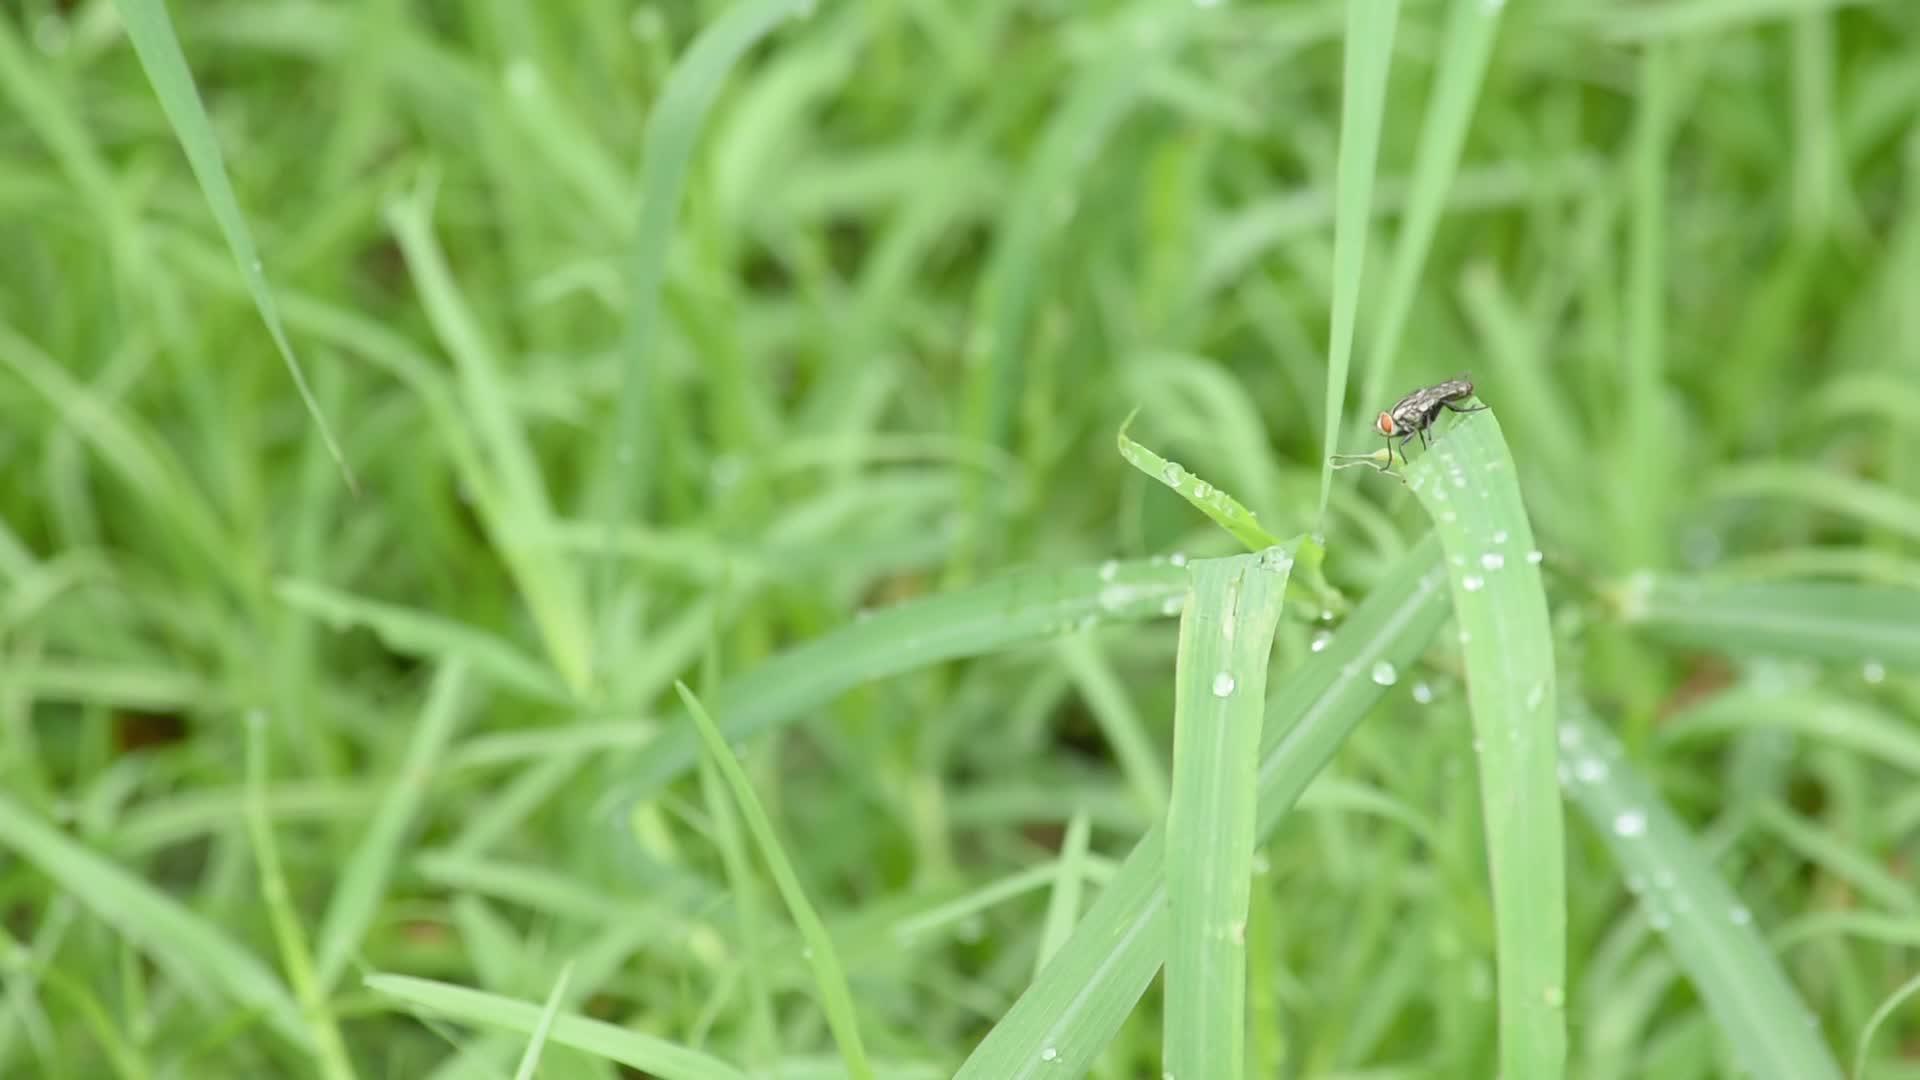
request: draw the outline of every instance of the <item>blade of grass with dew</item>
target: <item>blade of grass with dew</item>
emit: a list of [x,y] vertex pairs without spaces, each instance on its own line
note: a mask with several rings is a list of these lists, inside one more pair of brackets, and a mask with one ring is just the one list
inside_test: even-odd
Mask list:
[[515,1074],[515,1080],[535,1080],[541,1056],[564,998],[572,970],[572,965],[569,961],[562,969],[541,1012]]
[[1614,606],[1625,621],[1663,640],[1730,653],[1752,652],[1767,655],[1794,655],[1920,671],[1920,591],[1900,587],[1816,582],[1743,583],[1667,575],[1646,575],[1630,579],[1615,592]]
[[1495,926],[1502,1074],[1547,1079],[1562,1076],[1565,1064],[1566,888],[1562,807],[1556,780],[1552,635],[1532,531],[1519,490],[1514,463],[1492,410],[1483,410],[1461,418],[1407,469],[1407,483],[1431,518],[1447,556],[1453,603],[1458,620],[1476,741]]
[[[668,1080],[747,1080],[747,1074],[719,1059],[684,1046],[612,1024],[562,1012],[549,1025],[549,1041],[597,1055]],[[541,1025],[545,1009],[528,1002],[433,980],[404,976],[375,974],[364,980],[369,990],[448,1018],[485,1028],[530,1034]]]
[[415,728],[397,773],[382,786],[384,793],[379,806],[336,880],[317,938],[316,979],[323,992],[332,989],[365,934],[401,856],[407,832],[421,811],[435,769],[441,765],[462,712],[467,668],[461,659],[444,662],[435,675],[423,713]]
[[[1259,524],[1255,515],[1228,492],[1208,482],[1130,438],[1126,433],[1134,417],[1130,414],[1117,435],[1117,446],[1122,457],[1139,471],[1168,486],[1252,551],[1261,552],[1280,545],[1284,542]],[[1347,600],[1324,579],[1324,545],[1312,537],[1293,540],[1303,583],[1322,607],[1342,611],[1347,607]]]
[[1274,548],[1262,554],[1193,561],[1189,568],[1193,583],[1183,610],[1176,670],[1173,782],[1166,822],[1166,874],[1169,920],[1165,984],[1164,1061],[1172,1075],[1236,1080],[1245,1074],[1247,958],[1245,948],[1257,806],[1257,769],[1269,658],[1293,557],[1287,548]]
[[296,1001],[270,970],[250,951],[223,933],[219,927],[138,877],[79,844],[23,806],[0,793],[0,844],[35,866],[104,923],[145,951],[161,968],[187,988],[217,987],[237,1009],[259,1014],[271,1029],[296,1047],[311,1051],[311,1032]]
[[[632,302],[627,315],[619,396],[614,422],[607,430],[591,490],[597,518],[611,529],[626,524],[632,506],[646,506],[655,459],[647,436],[656,427],[649,413],[655,375],[651,354],[658,338],[668,260],[674,247],[672,235],[690,164],[710,109],[728,76],[746,53],[782,23],[810,14],[816,0],[748,0],[728,9],[702,30],[669,75],[648,118],[643,144],[639,215],[632,246]],[[617,564],[610,558],[601,562],[601,593]]]
[[424,187],[388,205],[386,218],[432,328],[454,361],[462,403],[500,489],[498,500],[491,498],[476,504],[492,512],[483,517],[491,541],[511,573],[542,640],[551,663],[573,693],[584,695],[592,683],[593,646],[581,583],[570,561],[547,542],[554,532],[555,517],[542,474],[487,335],[474,317],[433,231],[431,191]]
[[497,637],[447,618],[396,605],[369,600],[316,583],[289,580],[278,583],[276,593],[282,601],[336,629],[359,626],[370,630],[389,648],[399,655],[463,662],[498,685],[549,703],[564,704],[572,700],[567,690],[547,667]]
[[1259,524],[1254,513],[1248,510],[1229,493],[1201,479],[1176,462],[1166,459],[1129,437],[1127,433],[1133,419],[1130,413],[1117,435],[1118,449],[1123,458],[1138,470],[1171,488],[1252,551],[1262,551],[1280,544],[1281,540]]
[[1387,281],[1379,304],[1363,384],[1362,409],[1385,402],[1389,381],[1433,237],[1455,175],[1489,61],[1504,5],[1480,0],[1452,0],[1438,56],[1442,58],[1422,124],[1421,136]]
[[326,1080],[351,1080],[355,1075],[324,989],[315,978],[312,955],[281,862],[266,799],[269,785],[267,759],[267,717],[257,710],[248,714],[245,722],[247,742],[245,820],[252,847],[262,897],[287,974],[308,1029],[318,1074]]
[[325,446],[349,487],[358,490],[354,475],[308,381],[284,327],[254,241],[225,168],[218,139],[195,86],[163,0],[115,0],[123,26],[235,260],[254,303]]
[[692,692],[682,682],[674,685],[710,756],[726,782],[806,945],[806,957],[814,975],[818,1001],[852,1080],[872,1080],[873,1072],[860,1035],[852,994],[834,942],[809,899],[771,821],[721,731]]
[[1336,210],[1329,350],[1325,405],[1326,419],[1318,516],[1324,517],[1332,482],[1332,462],[1340,435],[1357,310],[1360,299],[1368,231],[1373,208],[1373,192],[1393,42],[1399,11],[1399,0],[1347,4],[1340,136],[1336,180]]
[[1727,1046],[1748,1075],[1765,1080],[1838,1080],[1839,1066],[1804,1020],[1809,1015],[1749,912],[1715,870],[1712,858],[1627,759],[1619,742],[1592,718],[1585,704],[1569,696],[1563,704],[1559,741],[1566,755],[1562,773],[1566,794],[1605,842],[1626,877],[1648,884],[1637,891],[1638,902],[1707,1006]]
[[[1103,622],[1132,621],[1175,614],[1185,592],[1185,570],[1138,560],[1109,567],[1019,571],[969,587],[898,604],[779,655],[720,687],[713,702],[729,741],[739,741],[785,723],[861,684],[955,659],[1007,649]],[[692,767],[697,740],[681,723],[668,725],[661,739],[640,754],[622,778],[622,790],[640,798]]]
[[[1083,1074],[1107,1045],[1146,990],[1165,958],[1168,932],[1165,873],[1165,825],[1157,822],[1140,840],[1061,949],[970,1055],[955,1080],[1014,1080]],[[1429,536],[1397,563],[1312,661],[1289,673],[1273,693],[1262,738],[1257,836],[1269,835],[1385,690],[1385,684],[1368,675],[1412,663],[1426,648],[1448,610],[1437,542]]]

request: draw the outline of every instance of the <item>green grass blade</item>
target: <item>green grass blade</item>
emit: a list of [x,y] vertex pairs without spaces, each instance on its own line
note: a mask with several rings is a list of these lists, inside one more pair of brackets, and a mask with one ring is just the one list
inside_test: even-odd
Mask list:
[[1746,689],[1717,694],[1702,703],[1671,716],[1658,731],[1662,741],[1682,742],[1758,730],[1784,731],[1872,758],[1920,778],[1920,734],[1911,721],[1849,699],[1810,691],[1783,694],[1770,690]]
[[286,878],[268,810],[267,722],[264,714],[256,711],[247,716],[247,792],[245,816],[262,897],[286,970],[308,1028],[314,1052],[316,1071],[326,1080],[351,1080],[354,1072],[324,988],[315,978],[313,959]]
[[1194,582],[1183,612],[1177,661],[1173,787],[1166,821],[1169,848],[1166,862],[1169,920],[1166,966],[1165,1063],[1172,1074],[1236,1080],[1245,1074],[1246,938],[1257,805],[1256,778],[1269,658],[1293,557],[1286,549],[1274,548],[1263,554],[1194,561],[1189,568]]
[[1562,1075],[1565,1063],[1566,886],[1562,808],[1556,781],[1553,639],[1532,531],[1519,491],[1515,467],[1493,412],[1484,410],[1461,419],[1408,468],[1408,484],[1432,519],[1447,556],[1453,603],[1459,624],[1475,731],[1495,921],[1503,1075],[1548,1078]]
[[[648,118],[643,147],[639,218],[633,241],[631,271],[632,303],[628,309],[619,401],[597,465],[596,516],[610,528],[625,524],[632,506],[646,504],[657,457],[649,443],[656,422],[649,416],[655,380],[653,351],[660,336],[662,297],[675,224],[691,162],[709,111],[730,72],[755,44],[784,22],[811,13],[814,0],[748,0],[728,9],[702,31],[674,68]],[[615,564],[609,559],[602,565],[609,573]]]
[[1226,491],[1203,480],[1177,463],[1168,460],[1126,435],[1132,416],[1117,435],[1118,449],[1123,458],[1141,472],[1168,486],[1253,551],[1262,551],[1280,544],[1280,540],[1259,524],[1254,513],[1248,510]]
[[1605,842],[1629,882],[1639,882],[1638,901],[1707,1006],[1726,1043],[1747,1074],[1763,1080],[1838,1080],[1839,1066],[1806,1023],[1807,1012],[1749,913],[1716,872],[1711,857],[1626,758],[1620,744],[1576,702],[1567,707],[1560,729],[1566,794]]
[[1857,1041],[1852,1069],[1849,1075],[1852,1080],[1866,1080],[1867,1054],[1873,1037],[1889,1017],[1908,999],[1920,993],[1920,974],[1916,974],[1897,987],[1876,1009],[1862,1029]]
[[[567,1013],[554,1017],[548,1031],[551,1042],[587,1052],[667,1080],[748,1080],[744,1072],[716,1058],[684,1046],[612,1024]],[[433,1013],[473,1025],[530,1035],[541,1026],[546,1009],[531,1003],[434,980],[394,975],[370,975],[365,981],[369,989]]]
[[302,1049],[311,1049],[310,1032],[299,1008],[285,987],[255,955],[222,932],[217,926],[133,874],[84,847],[8,797],[0,793],[0,844],[35,866],[108,926],[140,947],[183,986],[219,989],[238,1010],[258,1013],[276,1033]]
[[[1168,930],[1165,881],[1165,826],[1157,823],[1137,844],[1060,951],[969,1056],[955,1080],[1007,1080],[1083,1074],[1109,1042],[1143,994],[1165,958]],[[1270,700],[1259,775],[1258,836],[1269,835],[1385,690],[1377,675],[1411,663],[1426,647],[1446,614],[1446,596],[1438,569],[1438,544],[1429,538],[1412,550],[1388,573],[1312,662],[1288,674]]]
[[329,454],[350,487],[357,487],[354,476],[309,384],[284,327],[254,241],[225,168],[219,142],[199,96],[163,0],[116,0],[124,28],[244,279],[252,299]]
[[1363,386],[1362,410],[1385,403],[1400,344],[1435,232],[1460,162],[1462,150],[1487,69],[1504,4],[1491,4],[1481,0],[1452,0],[1438,56],[1442,57],[1421,129],[1421,138],[1386,284],[1380,300]]
[[382,801],[337,880],[317,938],[316,960],[317,982],[324,989],[333,987],[371,924],[375,911],[402,856],[407,832],[419,815],[435,770],[440,766],[461,715],[467,668],[461,660],[448,661],[436,674],[423,715],[416,726],[397,774],[384,783]]
[[1828,467],[1794,463],[1764,463],[1723,468],[1710,476],[1707,488],[1721,498],[1783,500],[1846,517],[1896,533],[1910,541],[1920,541],[1920,502],[1891,488],[1850,476]]
[[573,565],[548,542],[555,531],[555,517],[546,484],[512,396],[512,389],[433,232],[431,191],[423,189],[389,205],[386,216],[430,323],[456,365],[462,402],[499,490],[486,483],[476,495],[492,542],[513,575],[553,665],[574,693],[585,695],[593,679],[592,641],[581,582]]
[[1323,518],[1332,483],[1332,463],[1339,439],[1373,203],[1378,152],[1393,42],[1399,11],[1399,0],[1347,4],[1341,128],[1336,184],[1336,216],[1329,351],[1325,406],[1325,431],[1319,512]]
[[1044,922],[1035,960],[1035,975],[1043,969],[1069,937],[1081,911],[1081,900],[1087,876],[1088,846],[1091,828],[1090,817],[1081,809],[1069,821],[1061,843]]
[[499,685],[554,704],[568,703],[572,697],[548,667],[494,636],[443,617],[363,598],[311,582],[285,581],[277,586],[280,600],[336,629],[358,626],[371,630],[387,647],[402,655],[462,662]]
[[535,1080],[541,1056],[566,993],[566,989],[572,973],[572,966],[570,962],[564,967],[556,980],[529,1040],[515,1074],[515,1080]]
[[[991,653],[1104,622],[1131,621],[1175,614],[1186,592],[1183,568],[1142,561],[1068,570],[1027,570],[958,590],[900,604],[783,653],[719,689],[714,706],[729,740],[738,742],[786,722],[861,684],[962,657]],[[636,798],[683,773],[693,765],[697,737],[683,725],[670,726],[659,741],[639,755],[625,779]]]
[[806,956],[814,975],[819,1006],[825,1015],[850,1076],[857,1080],[871,1080],[873,1074],[859,1031],[852,994],[835,944],[809,899],[772,822],[753,789],[752,783],[728,746],[727,739],[691,691],[682,683],[675,686],[710,756],[726,782],[807,947]]
[[1802,656],[1920,671],[1920,591],[1900,587],[1809,582],[1746,583],[1650,574],[1629,580],[1615,595],[1615,606],[1625,621],[1663,640],[1729,653]]

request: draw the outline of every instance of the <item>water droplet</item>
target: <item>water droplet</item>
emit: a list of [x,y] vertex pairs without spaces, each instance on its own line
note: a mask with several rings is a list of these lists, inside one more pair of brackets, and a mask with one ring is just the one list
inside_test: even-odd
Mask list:
[[1042,1050],[1040,1056],[1043,1061],[1052,1062],[1058,1059],[1059,1055],[1057,1049],[1049,1045]]
[[1545,698],[1546,686],[1545,682],[1536,682],[1529,690],[1526,700],[1526,707],[1530,710],[1538,709]]
[[1264,875],[1270,872],[1271,868],[1270,860],[1264,851],[1255,851],[1252,857],[1251,864],[1251,871],[1254,876]]
[[1228,926],[1228,938],[1234,945],[1245,945],[1247,923],[1243,920],[1236,920]]
[[1885,681],[1886,671],[1884,665],[1876,660],[1869,660],[1864,663],[1862,670],[1862,677],[1869,685],[1877,685]]
[[1423,705],[1431,704],[1435,697],[1434,692],[1429,684],[1423,680],[1414,682],[1411,688],[1411,696],[1416,703]]
[[1458,643],[1463,647],[1470,643],[1471,639],[1471,634],[1467,629],[1461,628],[1458,632],[1457,637]]
[[1104,586],[1099,595],[1099,605],[1106,613],[1117,613],[1129,608],[1139,600],[1142,591],[1139,587],[1120,584]]
[[1374,664],[1371,673],[1371,678],[1374,683],[1381,686],[1392,686],[1397,680],[1397,673],[1393,663],[1383,660]]
[[1491,541],[1496,544],[1504,544],[1509,538],[1509,534],[1507,530],[1502,529],[1494,532],[1491,537]]
[[1322,630],[1313,637],[1310,647],[1311,651],[1317,653],[1324,651],[1331,643],[1333,639],[1333,634]]
[[1184,595],[1173,595],[1166,598],[1161,605],[1161,613],[1166,616],[1171,616],[1180,614],[1184,607]]
[[1216,674],[1212,682],[1212,691],[1215,696],[1221,698],[1229,697],[1235,691],[1236,681],[1232,675],[1224,671]]
[[801,951],[801,955],[803,959],[810,960],[814,957],[814,952],[811,946],[805,946]]
[[1543,991],[1543,1000],[1549,1008],[1558,1009],[1564,1005],[1564,991],[1559,985],[1548,985]]
[[1574,775],[1579,781],[1590,784],[1600,782],[1608,776],[1608,768],[1604,761],[1596,757],[1589,757],[1579,758],[1574,767]]
[[1440,520],[1444,523],[1451,524],[1457,521],[1457,513],[1450,509],[1441,511]]
[[1183,567],[1187,565],[1188,560],[1186,554],[1179,552],[1174,552],[1169,557],[1170,564],[1175,567]]
[[1629,809],[1619,812],[1613,819],[1612,826],[1616,835],[1625,838],[1633,838],[1643,835],[1647,827],[1647,819],[1644,812],[1636,809]]
[[1485,583],[1483,578],[1476,575],[1466,575],[1461,578],[1460,584],[1463,590],[1470,592],[1476,592],[1483,588]]
[[1481,555],[1480,564],[1489,571],[1501,569],[1505,563],[1504,555],[1498,552],[1488,552]]
[[1729,918],[1734,925],[1744,926],[1750,924],[1752,920],[1751,912],[1745,906],[1737,904],[1730,909]]
[[1185,481],[1186,473],[1182,466],[1174,462],[1167,462],[1163,467],[1161,474],[1163,481],[1169,486],[1177,487]]
[[1195,487],[1192,494],[1194,498],[1203,500],[1209,498],[1213,492],[1211,485],[1205,482],[1199,482]]
[[1119,569],[1118,561],[1109,559],[1102,563],[1099,569],[1100,580],[1104,582],[1114,581]]
[[1331,609],[1323,609],[1320,613],[1319,617],[1322,622],[1332,622],[1336,616]]
[[1528,563],[1536,566],[1542,564],[1544,556],[1542,552],[1537,549],[1529,551],[1526,556]]

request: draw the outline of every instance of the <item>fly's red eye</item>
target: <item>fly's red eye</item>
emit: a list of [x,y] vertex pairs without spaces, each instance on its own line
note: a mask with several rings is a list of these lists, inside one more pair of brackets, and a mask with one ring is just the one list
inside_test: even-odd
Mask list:
[[1376,423],[1377,430],[1384,435],[1391,435],[1395,433],[1395,425],[1390,413],[1382,411],[1378,416]]

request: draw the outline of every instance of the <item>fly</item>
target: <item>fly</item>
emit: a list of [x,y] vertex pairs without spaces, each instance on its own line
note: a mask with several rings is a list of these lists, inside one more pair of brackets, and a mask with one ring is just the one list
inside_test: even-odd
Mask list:
[[1388,439],[1389,465],[1392,460],[1394,437],[1398,436],[1402,462],[1406,460],[1404,446],[1417,434],[1424,447],[1428,446],[1427,431],[1443,409],[1459,413],[1471,413],[1487,408],[1485,404],[1467,407],[1457,404],[1473,396],[1475,388],[1469,378],[1459,377],[1413,391],[1402,398],[1388,410],[1379,413],[1374,428]]

